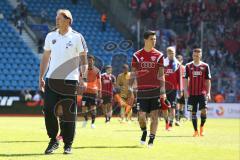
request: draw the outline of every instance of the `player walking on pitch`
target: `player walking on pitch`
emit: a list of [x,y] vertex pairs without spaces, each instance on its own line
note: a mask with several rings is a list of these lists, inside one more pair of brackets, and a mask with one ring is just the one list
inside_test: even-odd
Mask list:
[[109,65],[105,66],[106,72],[101,75],[101,81],[102,87],[101,92],[102,90],[102,95],[103,105],[102,103],[103,112],[105,116],[105,121],[106,123],[110,122],[110,120],[112,116],[112,109],[113,91],[114,86],[115,88],[116,83],[116,79],[114,75],[112,75],[112,67]]
[[[166,87],[166,91],[167,99],[170,103],[171,104],[171,108],[169,110],[169,123],[167,119],[166,120],[166,129],[169,130],[172,126],[175,115],[179,115],[179,110],[176,110],[177,93],[180,92],[181,85],[182,72],[181,74],[180,64],[176,58],[175,55],[176,55],[175,48],[174,46],[171,46],[167,48],[167,56],[164,60],[164,72],[165,78],[166,84],[165,82]],[[180,125],[177,120],[175,124]]]
[[[207,101],[211,99],[210,93],[211,87],[211,77],[209,65],[201,61],[202,56],[202,52],[201,48],[195,48],[193,51],[193,61],[187,64],[186,63],[185,72],[185,77],[184,75],[185,80],[184,93],[185,98],[188,98],[188,110],[192,112],[192,121],[194,129],[194,133],[193,135],[194,137],[199,136],[198,128],[197,123],[197,113],[198,109],[202,111],[200,115],[201,119],[200,130],[200,136],[204,136],[204,125],[206,121],[207,115]],[[198,107],[199,104],[199,109]]]
[[137,106],[138,104],[140,109],[139,112],[139,124],[142,131],[141,144],[145,144],[147,134],[146,113],[150,113],[151,122],[150,127],[150,132],[148,144],[149,147],[153,146],[153,144],[155,137],[158,125],[158,116],[160,105],[160,101],[159,97],[160,95],[164,101],[166,97],[165,90],[164,66],[163,65],[163,54],[154,48],[156,43],[156,33],[153,31],[146,31],[144,34],[144,48],[138,51],[133,54],[132,63],[132,69],[130,82],[129,86],[129,90],[132,91],[133,87],[134,80],[136,79],[137,83]]
[[95,125],[95,121],[97,114],[97,108],[98,100],[100,100],[102,96],[101,95],[101,74],[99,69],[94,65],[95,59],[95,57],[91,55],[88,55],[88,65],[87,80],[86,89],[83,93],[82,102],[82,112],[84,116],[84,120],[82,126],[84,128],[86,127],[88,120],[88,114],[90,111],[92,121],[91,123],[91,127],[93,130],[96,126]]

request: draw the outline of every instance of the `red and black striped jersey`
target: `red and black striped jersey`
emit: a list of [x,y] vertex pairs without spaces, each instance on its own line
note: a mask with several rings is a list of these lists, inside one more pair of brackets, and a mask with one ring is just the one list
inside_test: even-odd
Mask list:
[[116,80],[115,76],[111,74],[104,73],[101,75],[102,91],[102,96],[112,96],[113,94],[113,88],[114,84],[116,81]]
[[184,77],[185,79],[189,79],[188,84],[188,91],[190,95],[205,95],[207,91],[206,88],[206,80],[211,79],[211,75],[209,65],[201,61],[199,65],[195,65],[192,60],[192,62],[188,63],[185,68],[185,73]]

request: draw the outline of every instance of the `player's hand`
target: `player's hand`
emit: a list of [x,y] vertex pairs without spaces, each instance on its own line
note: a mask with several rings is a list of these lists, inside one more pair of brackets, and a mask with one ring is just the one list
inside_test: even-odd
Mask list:
[[211,94],[209,93],[207,93],[206,96],[207,101],[210,101],[211,99]]
[[160,97],[160,99],[166,100],[166,94],[161,94]]
[[39,78],[39,90],[43,92],[45,91],[45,80],[43,78]]
[[84,81],[80,76],[79,80],[79,84],[77,89],[78,95],[82,95],[84,91],[85,91],[87,86],[86,87],[86,82],[84,82]]
[[132,87],[128,87],[128,94],[132,95],[133,93],[133,88]]
[[180,92],[180,99],[184,94],[183,93],[185,92],[181,91]]

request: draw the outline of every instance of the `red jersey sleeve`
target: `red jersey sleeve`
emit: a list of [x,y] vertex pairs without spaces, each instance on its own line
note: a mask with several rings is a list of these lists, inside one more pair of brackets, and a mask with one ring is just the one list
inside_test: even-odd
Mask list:
[[131,64],[132,69],[133,68],[137,68],[137,61],[135,57],[133,56]]

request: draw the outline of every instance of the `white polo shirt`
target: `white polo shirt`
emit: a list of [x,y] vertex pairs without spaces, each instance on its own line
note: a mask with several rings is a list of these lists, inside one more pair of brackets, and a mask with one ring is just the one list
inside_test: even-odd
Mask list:
[[59,34],[59,30],[58,29],[55,31],[51,32],[46,36],[44,50],[49,51],[51,51],[50,60],[48,70],[46,76],[46,78],[58,79],[75,80],[79,80],[80,53],[84,51],[88,53],[88,49],[85,41],[83,36],[79,33],[75,31],[70,27],[69,26],[69,31],[64,35]]

